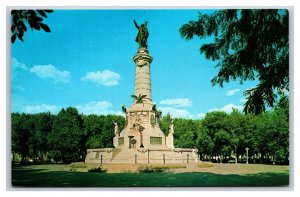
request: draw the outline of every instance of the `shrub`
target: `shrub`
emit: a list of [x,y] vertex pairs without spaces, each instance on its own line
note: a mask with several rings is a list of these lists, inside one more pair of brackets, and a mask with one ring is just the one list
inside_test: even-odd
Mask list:
[[138,170],[141,173],[148,173],[159,172],[163,172],[169,169],[184,168],[185,168],[187,167],[182,165],[178,165],[162,166],[150,166],[152,165],[148,166],[150,165],[143,166],[143,165],[139,167]]
[[138,168],[138,172],[143,173],[150,173],[154,172],[154,170],[152,166],[147,166],[149,165],[143,166],[143,165]]
[[88,172],[93,172],[100,173],[104,173],[108,170],[103,169],[99,166],[100,167],[93,168],[88,170]]
[[214,165],[210,163],[201,163],[196,165],[198,166],[196,167],[203,168],[214,167]]

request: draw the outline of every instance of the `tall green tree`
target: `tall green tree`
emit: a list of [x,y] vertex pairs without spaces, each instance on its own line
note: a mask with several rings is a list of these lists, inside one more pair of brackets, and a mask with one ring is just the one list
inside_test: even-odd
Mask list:
[[281,110],[277,109],[279,110],[274,110],[271,115],[271,119],[272,118],[271,122],[272,128],[270,125],[270,129],[268,132],[268,137],[273,140],[268,141],[267,145],[269,152],[272,156],[273,157],[272,159],[274,163],[287,163],[289,159],[289,123],[285,113],[284,110]]
[[30,143],[31,131],[33,127],[34,122],[31,115],[29,114],[21,113],[23,114],[17,113],[13,113],[11,117],[12,122],[11,126],[12,134],[12,152],[14,157],[17,153],[21,155],[21,163],[26,163],[28,160],[30,156]]
[[31,152],[31,156],[32,156],[35,163],[36,159],[37,158],[44,161],[45,163],[47,159],[47,155],[49,150],[48,135],[52,130],[54,115],[50,114],[50,112],[46,113],[40,113],[31,115],[33,119],[33,126],[31,130],[31,133],[29,141],[30,141]]
[[213,140],[212,142],[212,137],[208,135],[206,130],[204,128],[200,130],[199,133],[197,140],[197,145],[198,153],[200,156],[200,158],[203,162],[205,159],[209,159],[210,160],[213,153],[214,145]]
[[113,147],[113,143],[112,145],[114,134],[114,126],[113,122],[117,122],[119,127],[120,132],[122,131],[124,127],[125,121],[124,117],[115,115],[106,115],[108,116],[101,115],[99,116],[94,114],[90,114],[92,115],[84,116],[84,125],[83,125],[87,138],[86,147],[89,148],[109,148]]
[[227,117],[226,121],[229,126],[228,128],[231,136],[230,140],[230,144],[235,155],[236,163],[238,162],[238,156],[244,153],[245,148],[248,141],[248,140],[246,137],[246,132],[247,132],[245,128],[246,122],[245,115],[241,114],[238,110],[234,109]]
[[83,117],[84,119],[83,126],[85,134],[87,138],[87,140],[86,144],[87,148],[95,148],[104,147],[100,139],[101,139],[101,126],[102,122],[98,115],[94,115],[96,114],[92,114]]
[[269,111],[262,114],[257,119],[257,126],[256,130],[254,134],[255,149],[257,153],[261,154],[261,162],[267,162],[271,161],[274,163],[288,163],[289,157],[289,125],[288,118],[283,110],[277,109],[278,110]]
[[175,147],[190,148],[196,148],[197,146],[197,140],[201,125],[200,121],[198,120],[192,120],[188,119],[176,118],[174,121],[174,145]]
[[217,61],[216,68],[219,68],[219,72],[211,81],[212,85],[218,85],[223,86],[224,82],[228,82],[239,78],[241,83],[247,80],[253,80],[257,79],[259,82],[257,86],[244,92],[247,99],[244,108],[244,112],[257,114],[265,111],[267,105],[272,107],[276,101],[276,89],[289,90],[289,15],[288,10],[264,9],[245,9],[241,10],[226,9],[213,12],[212,14],[203,14],[199,13],[199,17],[197,21],[190,21],[180,28],[180,35],[188,41],[195,36],[202,38],[213,37],[214,41],[211,43],[203,44],[200,48],[200,52],[204,54],[206,58],[213,61]]
[[231,136],[229,132],[223,129],[221,129],[215,133],[214,136],[214,153],[219,156],[220,156],[221,160],[221,163],[224,158],[225,157],[230,156],[232,148],[231,145]]
[[206,113],[204,120],[203,118],[202,124],[206,129],[208,135],[212,137],[213,137],[215,133],[222,129],[224,130],[228,130],[226,120],[227,116],[229,115],[222,111],[213,111],[211,112]]
[[76,108],[69,107],[69,108],[61,110],[57,115],[54,121],[53,125],[53,129],[49,136],[49,142],[51,147],[52,153],[54,152],[60,156],[63,162],[67,163],[81,159],[83,152],[82,142],[82,138],[84,138],[84,133],[82,128],[83,122],[82,116],[78,112]]

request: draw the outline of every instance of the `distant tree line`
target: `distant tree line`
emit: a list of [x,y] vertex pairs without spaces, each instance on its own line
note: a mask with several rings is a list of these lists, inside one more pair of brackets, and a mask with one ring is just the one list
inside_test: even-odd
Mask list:
[[[249,147],[249,162],[262,163],[270,163],[285,164],[289,162],[289,111],[288,98],[281,99],[273,110],[262,113],[258,115],[244,114],[236,110],[228,114],[221,111],[208,112],[203,120],[195,120],[178,118],[174,119],[174,143],[175,147],[188,148],[197,148],[201,160],[207,160],[215,162],[227,162],[230,160],[237,162],[245,162],[245,148]],[[47,162],[51,159],[57,162],[69,163],[75,161],[81,161],[85,159],[86,151],[87,148],[106,148],[113,147],[114,128],[113,121],[117,122],[121,131],[124,127],[125,120],[123,116],[111,115],[87,115],[79,114],[76,108],[70,107],[66,109],[63,109],[56,115],[49,113],[28,114],[22,113],[12,113],[11,119],[12,141],[12,153],[13,161],[18,161],[17,156],[22,163],[33,162]],[[170,115],[166,115],[160,121],[160,126],[163,132],[167,135],[171,121]]]
[[12,113],[11,119],[12,143],[12,153],[13,161],[17,161],[18,156],[21,163],[27,163],[31,160],[36,163],[41,162],[48,162],[50,158],[57,162],[69,163],[75,161],[81,161],[85,159],[86,151],[87,148],[100,148],[113,147],[112,140],[114,136],[114,130],[113,121],[118,122],[120,128],[123,129],[125,121],[124,117],[115,115],[87,115],[79,114],[76,108],[71,107],[63,109],[56,115],[49,113],[28,114],[24,113]]
[[[174,119],[174,143],[175,147],[190,148],[197,148],[201,160],[207,160],[215,162],[227,162],[230,160],[234,162],[245,162],[246,158],[246,148],[249,148],[249,162],[256,163],[264,163],[289,164],[289,106],[287,97],[282,97],[273,110],[262,113],[258,115],[249,114],[245,115],[235,109],[229,114],[222,111],[218,111],[208,112],[202,120]],[[168,132],[168,125],[172,118],[168,115],[161,119],[161,127],[164,132]]]

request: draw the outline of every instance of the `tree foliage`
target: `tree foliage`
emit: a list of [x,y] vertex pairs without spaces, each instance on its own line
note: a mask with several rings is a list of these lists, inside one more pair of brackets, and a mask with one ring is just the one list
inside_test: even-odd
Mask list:
[[247,99],[244,108],[244,112],[257,114],[265,111],[267,105],[272,107],[276,101],[276,90],[289,90],[289,38],[288,40],[289,31],[288,10],[264,9],[248,9],[238,10],[229,9],[216,11],[212,14],[203,14],[199,13],[199,17],[197,21],[190,21],[180,28],[180,35],[188,41],[195,36],[202,38],[213,37],[214,41],[211,43],[203,44],[200,48],[200,52],[204,54],[207,59],[217,61],[216,68],[219,68],[219,72],[211,81],[212,85],[219,85],[223,87],[224,82],[228,82],[232,80],[240,79],[240,84],[244,81],[258,79],[260,83],[255,87],[245,91],[244,93]]
[[12,137],[12,145],[13,161],[17,161],[16,156],[18,155],[21,157],[22,163],[26,163],[31,159],[35,162],[47,162],[51,159],[58,162],[62,161],[66,163],[73,161],[85,160],[86,148],[109,148],[113,147],[112,142],[114,135],[113,121],[118,123],[120,130],[124,129],[125,120],[123,116],[109,115],[105,116],[101,115],[85,115],[79,114],[75,108],[69,107],[71,108],[63,109],[56,115],[48,113],[28,114],[12,113],[11,117]]
[[64,162],[68,163],[75,160],[79,157],[81,144],[81,140],[84,135],[82,126],[83,122],[82,117],[78,113],[76,108],[70,107],[66,109],[62,109],[55,118],[53,125],[53,129],[49,136],[49,142],[52,150],[57,151]]
[[168,135],[169,134],[169,130],[172,119],[170,114],[168,113],[166,116],[162,117],[159,121],[159,125],[162,131],[165,135]]
[[197,148],[197,144],[195,143],[197,140],[199,132],[201,129],[201,124],[199,120],[188,120],[180,118],[178,118],[174,120],[174,145],[175,147],[188,148]]
[[43,22],[44,18],[47,18],[47,14],[53,12],[53,10],[12,10],[11,13],[11,41],[13,44],[16,40],[16,38],[17,38],[23,42],[24,42],[24,34],[27,30],[27,26],[28,24],[31,29],[32,30],[42,30],[49,33],[51,31],[47,24],[46,26]]
[[[289,127],[288,106],[288,96],[283,100],[278,101],[274,109],[257,115],[251,114],[245,115],[235,109],[230,114],[220,111],[208,112],[203,120],[196,120],[177,118],[174,119],[174,143],[175,147],[188,148],[197,148],[201,160],[207,160],[225,162],[235,157],[237,162],[245,162],[245,148],[248,147],[249,151],[250,162],[275,163],[288,163],[289,159]],[[51,158],[57,161],[62,161],[66,163],[74,161],[84,160],[85,154],[87,148],[113,148],[114,126],[113,122],[117,122],[121,132],[124,127],[125,121],[124,117],[115,115],[87,115],[79,114],[75,108],[71,108],[63,109],[56,115],[45,113],[34,114],[16,113],[12,113],[12,150],[13,156],[21,155],[21,162],[26,163],[30,159],[46,162]],[[161,128],[167,136],[171,122],[171,117],[169,114],[161,119],[160,124]]]
[[22,113],[24,114],[13,114],[12,117],[12,127],[11,125],[12,133],[12,152],[13,154],[17,153],[21,155],[22,160],[21,161],[22,163],[27,162],[30,153],[29,148],[30,145],[29,142],[31,132],[30,132],[33,125],[32,118],[27,114]]

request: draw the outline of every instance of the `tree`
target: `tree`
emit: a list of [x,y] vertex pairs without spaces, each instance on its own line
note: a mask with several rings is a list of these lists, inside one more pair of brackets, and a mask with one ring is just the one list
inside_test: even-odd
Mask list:
[[84,116],[84,121],[83,126],[86,136],[87,141],[86,142],[86,147],[89,148],[109,148],[114,147],[112,143],[114,135],[114,131],[113,122],[117,122],[119,126],[120,132],[124,128],[125,120],[123,116],[109,115],[106,116],[102,115],[98,116],[94,114],[90,114],[92,115]]
[[276,89],[289,89],[289,38],[288,40],[289,31],[288,10],[264,9],[254,9],[234,10],[233,9],[216,11],[212,14],[203,14],[199,13],[199,17],[197,21],[191,21],[181,27],[180,32],[181,36],[187,40],[191,39],[195,36],[202,38],[211,37],[215,38],[214,42],[201,45],[200,52],[205,54],[206,58],[218,62],[216,66],[219,70],[218,74],[211,81],[212,85],[219,85],[223,88],[223,83],[240,78],[240,84],[244,81],[258,79],[260,83],[255,87],[245,91],[244,94],[247,99],[244,108],[244,112],[257,114],[265,111],[267,105],[272,107],[276,101]]
[[209,156],[209,160],[210,159],[213,151],[214,145],[214,144],[211,137],[209,136],[205,130],[201,130],[198,137],[197,142],[197,147],[199,156],[200,154],[200,158],[203,162],[205,160],[204,155]]
[[236,164],[238,161],[238,155],[244,153],[245,147],[247,146],[246,143],[247,140],[245,136],[246,136],[246,132],[245,127],[246,123],[245,120],[245,116],[238,111],[238,110],[235,109],[227,116],[226,121],[228,122],[230,135],[231,135],[230,144],[235,154],[235,158]]
[[29,141],[30,141],[31,152],[31,156],[33,157],[34,162],[36,162],[36,158],[38,157],[45,162],[47,159],[47,154],[49,150],[48,135],[52,130],[54,115],[51,115],[49,111],[48,113],[40,113],[31,115],[33,119],[34,122],[32,127]]
[[[28,114],[22,113],[23,114],[17,113],[13,113],[12,116],[12,125],[11,123],[12,131],[12,152],[14,157],[16,155],[14,154],[20,154],[21,156],[21,163],[25,163],[27,162],[30,155],[30,141],[31,131],[33,127],[33,125],[32,116]],[[14,160],[14,158],[13,157],[13,162]]]
[[240,149],[238,149],[239,154],[245,154],[245,148],[247,147],[249,148],[248,155],[249,157],[253,156],[254,161],[252,162],[256,163],[256,159],[260,153],[257,147],[258,145],[257,141],[255,140],[260,136],[256,136],[259,122],[261,117],[260,115],[248,114],[244,116],[244,124],[243,128],[244,132],[244,141],[241,146]]
[[170,114],[168,113],[166,116],[162,117],[159,121],[159,126],[164,134],[167,136],[169,134],[169,130],[172,119]]
[[27,23],[30,26],[31,30],[44,30],[44,31],[49,33],[50,29],[47,25],[43,23],[43,18],[47,18],[47,13],[51,13],[54,11],[52,10],[12,10],[11,13],[11,35],[11,42],[14,43],[16,39],[17,38],[23,42],[24,41],[23,37],[25,32],[27,31],[27,26],[26,28]]
[[200,125],[199,121],[195,120],[190,120],[178,118],[174,120],[174,145],[175,147],[190,148],[195,148],[197,147],[197,143],[198,133],[200,130]]
[[102,136],[98,134],[96,135],[90,136],[87,141],[86,143],[86,147],[89,149],[101,148],[105,147],[102,142],[101,137]]
[[221,111],[211,111],[213,112],[208,112],[203,120],[202,124],[206,129],[208,135],[212,137],[213,137],[215,133],[221,129],[229,130],[228,129],[224,127],[226,127],[226,119],[228,115],[225,112]]
[[103,146],[103,148],[112,148],[113,146],[114,129],[113,122],[117,122],[119,126],[119,129],[121,132],[124,127],[124,125],[125,121],[123,117],[114,115],[106,115],[108,116],[101,115],[100,117],[102,121],[101,126],[100,140]]
[[222,129],[218,131],[214,134],[214,149],[215,154],[219,155],[221,159],[221,163],[223,159],[223,158],[230,155],[232,149],[231,148],[230,141],[231,137],[230,133]]
[[289,125],[288,116],[286,113],[285,109],[279,108],[275,108],[275,110],[271,112],[270,113],[270,119],[268,123],[265,123],[269,125],[268,126],[267,134],[269,139],[273,139],[267,142],[267,148],[270,154],[273,158],[272,159],[273,163],[288,163],[289,157]]
[[256,118],[257,126],[256,130],[254,134],[255,149],[261,156],[261,162],[265,162],[282,163],[288,163],[289,157],[289,125],[288,118],[283,110],[277,109],[278,110],[269,111],[262,114]]
[[53,125],[53,129],[49,136],[49,141],[51,148],[52,152],[55,152],[56,156],[59,154],[63,162],[67,163],[78,160],[82,156],[82,152],[87,150],[83,150],[82,143],[82,138],[84,138],[84,133],[82,127],[83,122],[82,117],[78,112],[76,108],[69,107],[69,108],[61,110],[57,115],[54,121]]
[[92,114],[83,117],[83,129],[86,136],[87,141],[86,142],[86,147],[89,148],[96,148],[103,147],[103,145],[100,140],[101,126],[102,122],[98,115],[94,115],[96,114]]

